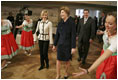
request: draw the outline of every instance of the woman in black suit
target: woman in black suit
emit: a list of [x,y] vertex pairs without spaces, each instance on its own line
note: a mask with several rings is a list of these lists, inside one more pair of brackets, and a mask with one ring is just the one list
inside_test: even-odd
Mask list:
[[67,64],[65,64],[66,68],[65,71],[65,75],[64,77],[65,79],[68,78],[68,70],[70,63],[70,61],[72,53],[75,53],[76,43],[76,29],[74,21],[74,19],[71,19],[73,18],[69,16],[70,12],[69,8],[67,7],[61,7],[60,12],[61,12],[60,15],[62,19],[58,24],[57,30],[54,43],[53,50],[54,51],[56,51],[56,45],[57,47],[57,62],[56,66],[57,70],[57,74],[56,79],[60,78],[60,69],[61,61],[63,61]]

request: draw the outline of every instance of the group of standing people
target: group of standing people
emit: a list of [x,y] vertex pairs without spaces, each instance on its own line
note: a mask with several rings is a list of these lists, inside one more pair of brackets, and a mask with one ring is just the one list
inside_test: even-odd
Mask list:
[[9,12],[9,16],[7,18],[12,24],[12,29],[11,30],[14,35],[15,38],[15,40],[18,32],[21,34],[21,30],[15,27],[16,26],[22,25],[22,24],[24,20],[24,14],[28,13],[28,9],[29,11],[28,7],[23,7],[23,8],[19,10],[18,14],[16,16],[16,20],[14,17],[12,12]]
[[[47,10],[43,10],[41,13],[41,20],[37,22],[37,27],[34,36],[35,36],[33,39],[32,29],[33,25],[33,21],[30,17],[32,14],[31,10],[24,14],[25,19],[21,25],[16,26],[16,28],[22,28],[21,41],[21,43],[20,48],[24,49],[26,54],[30,56],[31,54],[31,50],[34,46],[35,41],[38,39],[38,41],[40,52],[40,61],[41,65],[39,68],[39,70],[41,70],[45,68],[45,64],[47,69],[49,68],[48,50],[51,46],[53,51],[57,51],[56,71],[57,73],[56,79],[59,79],[61,76],[60,70],[61,66],[61,62],[64,61],[65,63],[65,72],[64,79],[67,79],[69,76],[68,72],[69,70],[70,65],[70,61],[72,58],[72,53],[73,55],[76,51],[76,33],[77,31],[78,41],[78,52],[79,56],[78,61],[82,61],[82,64],[85,64],[89,49],[90,43],[92,43],[94,39],[95,35],[95,21],[89,15],[89,11],[88,9],[84,9],[84,17],[81,19],[79,21],[77,30],[76,31],[76,27],[74,19],[70,16],[70,9],[67,7],[65,6],[60,8],[60,14],[61,20],[59,21],[55,37],[54,41],[53,42],[52,26],[53,26],[51,21],[48,20],[48,12]],[[104,34],[103,39],[105,43],[104,44],[104,48],[101,54],[100,58],[98,58],[96,62],[88,69],[82,69],[83,71],[79,73],[73,73],[73,76],[78,76],[89,73],[90,72],[97,67],[102,69],[101,71],[99,70],[97,71],[96,78],[103,78],[105,74],[106,78],[117,78],[117,55],[117,44],[113,42],[117,42],[117,17],[115,14],[111,13],[112,14],[108,14],[106,19],[105,21],[105,25],[106,29],[105,32],[101,31],[100,31],[96,34],[100,34],[100,35]],[[7,66],[7,60],[12,58],[13,56],[17,54],[17,50],[19,49],[14,37],[10,29],[13,27],[9,21],[9,20],[2,19],[1,22],[2,23],[1,28],[2,33],[1,36],[1,47],[2,65],[2,69]],[[104,66],[106,65],[112,64],[113,62],[113,64],[112,68],[109,69],[103,68],[108,66]],[[109,77],[112,73],[116,76],[114,77]],[[107,70],[112,72],[107,74]],[[109,61],[109,64],[107,64],[105,63]],[[111,59],[105,59],[109,57]],[[99,64],[103,63],[102,64],[102,65]]]

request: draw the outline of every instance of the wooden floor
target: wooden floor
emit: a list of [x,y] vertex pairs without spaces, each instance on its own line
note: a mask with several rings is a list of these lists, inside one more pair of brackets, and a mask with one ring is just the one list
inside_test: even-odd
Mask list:
[[[56,75],[56,54],[57,56],[56,52],[52,52],[51,48],[49,49],[49,53],[50,67],[51,68],[47,69],[46,68],[40,71],[38,71],[38,69],[40,66],[40,60],[38,44],[36,44],[34,49],[32,50],[32,54],[31,56],[27,56],[25,55],[23,50],[20,50],[18,54],[14,57],[13,57],[11,61],[12,63],[8,65],[8,67],[3,70],[2,71],[1,75],[2,79],[55,79]],[[102,44],[99,44],[96,39],[90,46],[90,48],[88,56],[86,61],[88,62],[84,65],[80,67],[88,68],[100,55],[101,50],[102,48]],[[71,79],[75,79],[71,76],[71,73],[75,72],[79,72],[80,70],[77,68],[81,65],[80,64],[77,60],[78,56],[78,52],[77,50],[76,54],[73,55],[73,60],[71,61],[71,65],[69,70],[70,76],[69,78]],[[79,79],[95,79],[96,77],[95,78],[96,73],[95,70],[89,74],[78,77],[76,78]],[[61,69],[61,78],[63,78],[64,74],[64,64],[63,62]]]

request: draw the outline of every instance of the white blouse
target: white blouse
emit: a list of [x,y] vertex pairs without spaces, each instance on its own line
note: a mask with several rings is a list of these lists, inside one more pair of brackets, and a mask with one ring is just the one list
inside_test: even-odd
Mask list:
[[30,19],[30,23],[28,23],[25,19],[22,24],[25,26],[32,27],[33,25],[33,21],[34,20]]
[[10,21],[6,19],[3,20],[3,25],[1,26],[10,26],[8,27],[12,28],[12,25]]
[[114,53],[117,52],[117,35],[116,35],[109,37],[108,36],[105,30],[103,37],[104,44],[103,47],[104,50],[108,49]]
[[34,20],[30,19],[30,23],[28,23],[25,19],[22,24],[24,26],[23,29],[23,30],[28,31],[32,31],[33,23],[33,21]]
[[52,27],[52,22],[51,22],[48,20],[44,21],[46,22],[40,21],[38,21],[38,22],[35,34],[34,41],[36,41],[36,32],[39,31],[38,39],[40,40],[47,41],[49,40],[51,45],[52,43],[53,45],[53,40]]
[[107,48],[114,53],[115,52],[117,52],[117,35],[113,35],[115,36],[111,36],[109,39],[109,43],[111,45]]
[[1,35],[9,34],[11,31],[12,25],[10,21],[5,19],[4,21],[3,19],[3,24],[1,24]]

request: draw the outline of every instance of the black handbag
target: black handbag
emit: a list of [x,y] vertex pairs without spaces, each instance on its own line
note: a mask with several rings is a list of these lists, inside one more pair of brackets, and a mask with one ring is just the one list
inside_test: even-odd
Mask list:
[[36,33],[37,37],[39,34],[39,29]]
[[36,33],[37,37],[40,33],[39,30],[39,26],[38,29]]

